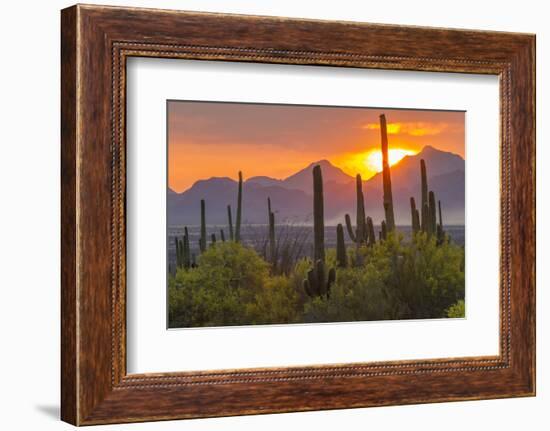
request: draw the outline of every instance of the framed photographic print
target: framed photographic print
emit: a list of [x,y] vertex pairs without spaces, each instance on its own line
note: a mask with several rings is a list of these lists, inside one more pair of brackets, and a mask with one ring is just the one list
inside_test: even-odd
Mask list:
[[80,425],[526,396],[535,394],[535,91],[534,35],[79,5],[62,12],[62,420]]

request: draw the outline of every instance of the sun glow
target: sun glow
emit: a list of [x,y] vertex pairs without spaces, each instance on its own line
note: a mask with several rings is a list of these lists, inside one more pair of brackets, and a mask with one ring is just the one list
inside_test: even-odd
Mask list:
[[[380,150],[373,150],[361,153],[349,154],[341,160],[337,162],[348,174],[354,176],[358,173],[362,175],[363,179],[367,179],[377,173],[382,171],[382,154]],[[389,162],[390,166],[395,164],[402,160],[405,156],[417,154],[412,150],[400,148],[389,149]]]
[[[379,172],[383,170],[382,161],[382,152],[378,150],[374,150],[365,154],[364,155],[363,163],[371,170],[374,171]],[[388,154],[389,161],[389,165],[391,166],[397,163],[407,155],[413,155],[416,153],[414,151],[403,149],[389,149]]]

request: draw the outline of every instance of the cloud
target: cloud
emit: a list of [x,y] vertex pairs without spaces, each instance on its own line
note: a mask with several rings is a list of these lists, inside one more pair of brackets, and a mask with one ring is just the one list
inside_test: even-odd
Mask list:
[[[396,123],[387,123],[387,132],[391,135],[399,135],[399,134],[419,137],[420,136],[430,136],[437,135],[445,131],[449,128],[449,124],[445,122],[396,122]],[[380,130],[380,123],[368,123],[362,126],[363,129],[372,130]]]

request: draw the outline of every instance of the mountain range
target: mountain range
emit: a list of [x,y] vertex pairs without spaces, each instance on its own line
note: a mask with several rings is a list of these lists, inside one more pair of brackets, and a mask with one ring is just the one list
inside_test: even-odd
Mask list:
[[[324,191],[325,224],[332,225],[344,222],[344,217],[347,212],[355,219],[356,196],[355,179],[326,160],[320,160],[284,179],[276,179],[265,176],[257,176],[246,179],[243,184],[243,224],[267,224],[267,197],[271,200],[277,223],[310,223],[312,219],[313,202],[312,191],[312,170],[315,165],[320,165],[322,170]],[[434,191],[437,200],[441,200],[444,224],[463,225],[465,216],[465,161],[458,155],[426,145],[419,154],[405,157],[391,167],[392,188],[396,223],[401,226],[411,224],[410,197],[414,197],[418,207],[420,200],[420,160],[425,159],[429,189]],[[204,198],[206,207],[206,224],[211,225],[227,225],[227,204],[232,206],[234,223],[235,219],[238,183],[228,177],[214,177],[196,182],[189,189],[181,193],[168,189],[167,201],[169,226],[192,225],[200,224],[200,200]],[[382,172],[377,174],[363,182],[366,214],[372,217],[376,226],[384,219],[382,179]]]

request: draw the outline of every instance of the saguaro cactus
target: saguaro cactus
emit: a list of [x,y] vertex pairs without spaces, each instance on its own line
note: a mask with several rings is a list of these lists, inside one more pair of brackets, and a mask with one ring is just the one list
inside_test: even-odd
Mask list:
[[205,200],[203,199],[202,198],[200,202],[201,206],[201,226],[200,231],[199,248],[201,253],[205,252],[207,243],[206,242],[206,231],[205,210]]
[[391,179],[391,172],[389,164],[388,148],[387,127],[385,115],[383,113],[380,117],[381,143],[382,151],[383,173],[383,201],[385,213],[385,218],[387,226],[387,230],[392,233],[395,229],[395,221],[393,203]]
[[211,244],[213,247],[216,243],[216,237],[214,233],[212,233],[211,236]]
[[361,176],[357,173],[356,180],[356,227],[355,232],[352,226],[350,216],[346,213],[345,218],[346,226],[350,239],[357,244],[357,247],[367,243],[368,237],[368,231],[365,216],[365,212],[364,197],[362,187],[362,181]]
[[382,240],[386,240],[387,238],[387,226],[385,221],[382,221],[381,224],[381,238]]
[[433,191],[429,191],[429,227],[428,232],[430,235],[435,234],[437,230],[436,221],[436,212],[435,195]]
[[324,209],[323,186],[321,167],[317,164],[313,169],[313,188],[314,200],[313,204],[314,208],[314,243],[313,247],[314,261],[314,266],[308,273],[307,279],[303,281],[304,289],[309,296],[330,296],[330,286],[334,283],[336,276],[335,268],[331,268],[328,272],[328,277],[326,277],[325,264],[324,231]]
[[232,242],[234,239],[234,234],[232,221],[232,217],[231,206],[229,205],[227,205],[228,223],[229,234],[229,238]]
[[220,238],[222,242],[225,242],[225,237],[224,230],[222,229],[220,229]]
[[269,196],[267,200],[268,202],[268,220],[269,226],[268,230],[269,238],[269,258],[273,268],[276,266],[277,261],[276,250],[275,227],[275,218],[274,214],[271,209],[271,201]]
[[421,228],[423,232],[427,232],[429,224],[428,222],[429,216],[428,189],[426,167],[424,159],[420,159],[421,175]]
[[412,229],[413,233],[417,233],[420,229],[420,222],[419,213],[417,209],[416,208],[414,197],[410,198],[411,211],[412,225]]
[[240,238],[241,228],[242,206],[242,173],[240,170],[238,174],[239,179],[238,183],[238,187],[237,210],[236,219],[235,234],[235,241],[240,243],[241,236]]
[[324,207],[323,184],[321,168],[318,164],[313,169],[313,188],[314,224],[314,262],[320,261],[324,263],[325,257],[324,230]]
[[303,280],[304,291],[311,297],[322,296],[330,297],[330,290],[332,285],[336,279],[336,272],[334,268],[331,268],[328,273],[328,277],[325,279],[325,269],[323,261],[318,260],[314,268],[309,271],[308,270],[307,279]]
[[179,239],[176,235],[175,239],[176,253],[176,268],[183,268],[188,269],[191,265],[191,259],[189,243],[189,234],[186,226],[184,229],[184,234],[182,239]]
[[347,256],[345,243],[344,238],[344,233],[342,224],[338,224],[336,232],[337,232],[336,239],[337,242],[336,247],[336,251],[337,265],[343,268],[347,267]]
[[177,236],[175,238],[174,236],[176,251],[176,268],[179,268],[183,266],[183,256],[182,243]]
[[367,227],[368,245],[371,246],[375,244],[376,243],[376,239],[374,229],[373,222],[371,217],[367,217]]
[[186,226],[184,229],[183,248],[183,252],[184,254],[183,259],[183,263],[185,268],[189,268],[191,265],[191,255],[189,241],[189,234],[188,229]]

